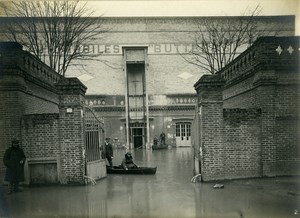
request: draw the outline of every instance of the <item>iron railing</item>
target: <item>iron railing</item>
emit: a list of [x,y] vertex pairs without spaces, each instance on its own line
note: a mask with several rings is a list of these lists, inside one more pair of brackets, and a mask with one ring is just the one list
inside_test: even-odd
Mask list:
[[93,111],[92,108],[86,106],[85,109],[85,117],[84,115],[85,121],[85,138],[86,156],[87,162],[90,162],[103,159],[104,157],[103,153],[104,153],[103,147],[102,149],[101,143],[104,142],[104,124],[103,119],[98,117]]

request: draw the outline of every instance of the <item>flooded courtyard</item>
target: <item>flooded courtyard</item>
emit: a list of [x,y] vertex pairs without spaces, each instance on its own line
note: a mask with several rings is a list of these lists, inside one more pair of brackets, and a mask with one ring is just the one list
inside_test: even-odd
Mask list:
[[[140,166],[157,166],[157,171],[155,175],[116,175],[108,174],[107,178],[97,181],[97,185],[76,186],[24,187],[23,192],[6,195],[7,187],[1,186],[1,200],[0,217],[120,217],[176,217],[180,218],[191,217],[272,217],[299,217],[300,203],[299,189],[300,185],[299,177],[286,177],[259,179],[239,180],[222,182],[224,189],[213,189],[214,183],[195,183],[191,182],[193,175],[193,148],[174,148],[170,149],[153,151],[149,150],[132,150],[135,162]],[[114,149],[114,165],[119,165],[126,151],[125,149]]]

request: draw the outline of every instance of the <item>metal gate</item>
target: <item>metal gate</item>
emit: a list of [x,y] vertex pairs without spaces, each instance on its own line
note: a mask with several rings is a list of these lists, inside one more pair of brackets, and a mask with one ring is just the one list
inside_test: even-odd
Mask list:
[[85,109],[84,119],[85,123],[85,155],[86,159],[85,170],[85,178],[89,180],[86,180],[86,184],[90,180],[94,185],[96,182],[94,181],[106,177],[107,172],[106,171],[106,165],[105,163],[103,146],[101,146],[104,141],[104,124],[103,119],[98,117],[93,111],[92,108],[86,106]]
[[104,124],[103,119],[98,117],[93,111],[90,107],[85,107],[85,150],[86,158],[87,162],[91,162],[103,159],[104,156],[103,153],[104,152],[101,145],[104,140]]

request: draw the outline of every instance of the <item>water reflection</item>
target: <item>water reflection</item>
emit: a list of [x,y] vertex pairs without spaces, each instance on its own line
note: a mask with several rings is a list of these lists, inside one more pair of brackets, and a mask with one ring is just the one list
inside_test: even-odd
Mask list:
[[[106,180],[107,184],[107,195],[109,200],[112,196],[112,202],[108,203],[108,215],[114,217],[167,217],[177,215],[178,217],[195,216],[195,203],[184,198],[190,195],[186,190],[185,183],[190,185],[190,180],[192,176],[192,165],[191,148],[187,149],[172,149],[156,151],[146,150],[134,150],[133,155],[135,162],[140,166],[156,166],[158,167],[156,175],[109,175]],[[121,160],[126,151],[117,149],[115,152],[114,162],[117,163]]]
[[[287,195],[288,191],[297,191],[300,183],[297,179],[289,178],[242,180],[224,182],[225,188],[217,190],[212,188],[215,183],[190,183],[193,175],[192,159],[192,148],[173,148],[167,150],[153,151],[138,150],[132,151],[136,163],[141,166],[158,166],[156,175],[115,175],[109,174],[107,178],[99,181],[95,186],[63,187],[47,187],[25,188],[23,192],[8,196],[1,192],[1,212],[0,217],[113,217],[178,217],[182,218],[189,217],[295,217],[294,212],[296,208],[299,212],[300,196]],[[115,149],[114,165],[120,164],[126,150],[122,149]]]

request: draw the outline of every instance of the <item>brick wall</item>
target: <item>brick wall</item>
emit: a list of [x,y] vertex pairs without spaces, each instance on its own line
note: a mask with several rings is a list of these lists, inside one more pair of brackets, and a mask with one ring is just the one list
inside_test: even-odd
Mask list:
[[[300,129],[292,120],[298,120],[299,110],[299,86],[296,84],[298,80],[297,73],[293,72],[280,71],[280,72],[273,71],[273,72],[268,71],[267,74],[276,78],[272,86],[268,80],[267,86],[262,85],[258,86],[253,86],[254,76],[250,77],[235,85],[231,86],[223,91],[224,108],[261,108],[263,116],[261,125],[262,133],[262,144],[263,142],[262,156],[264,163],[264,175],[268,176],[284,174],[295,174],[297,168],[295,163],[289,168],[287,167],[283,168],[283,164],[277,164],[282,162],[279,157],[280,152],[280,148],[282,145],[281,137],[292,139],[292,146],[296,147],[299,144],[297,128]],[[289,122],[291,122],[292,129],[287,134],[286,130],[290,129]],[[283,170],[278,170],[279,166]],[[277,121],[277,117],[281,122]],[[283,155],[283,159],[287,159]],[[256,80],[259,78],[256,75]],[[287,120],[282,123],[282,120]]]
[[[26,155],[27,159],[25,166],[26,181],[29,185],[30,169],[31,164],[38,164],[31,169],[38,169],[40,165],[45,163],[56,164],[59,183],[64,184],[85,184],[85,171],[84,144],[84,107],[86,87],[77,79],[72,78],[64,79],[46,65],[28,53],[22,50],[22,47],[18,43],[5,42],[0,44],[1,53],[0,60],[1,71],[0,80],[0,126],[1,130],[0,137],[0,156],[3,156],[6,149],[12,145],[10,143],[13,138],[19,139]],[[1,163],[0,177],[3,179],[5,168]],[[66,111],[71,108],[71,112]]]
[[[21,119],[23,115],[38,113],[58,113],[58,95],[54,87],[54,82],[58,80],[59,76],[47,66],[41,63],[35,58],[28,53],[23,51],[21,46],[15,43],[6,43],[0,43],[0,49],[1,53],[0,60],[1,71],[0,80],[0,126],[1,130],[0,137],[0,156],[3,157],[5,150],[11,146],[11,140],[14,138],[21,139]],[[0,175],[2,180],[5,168],[1,163]],[[47,75],[44,77],[41,75]]]
[[26,155],[31,158],[41,158],[45,157],[47,158],[51,157],[55,158],[60,156],[59,149],[60,147],[58,139],[59,135],[59,115],[55,113],[56,114],[40,114],[24,115],[22,118],[22,124],[21,128],[22,136],[22,141],[23,147],[26,152]]
[[224,89],[223,94],[224,108],[249,108],[258,107],[256,100],[256,92],[252,89],[254,89],[253,84],[254,75],[253,75],[238,83],[234,85],[229,86]]
[[227,179],[242,178],[255,177],[259,177],[262,175],[261,164],[261,111],[258,109],[241,109],[238,108],[234,109],[224,109],[223,112],[224,133],[223,150],[224,154],[223,158],[224,162],[224,178]]
[[276,117],[276,134],[275,138],[276,142],[276,175],[299,175],[300,166],[299,163],[300,150],[299,147],[300,137],[299,118],[297,117],[283,117]]
[[[300,42],[299,37],[264,37],[257,41],[231,63],[226,66],[214,76],[202,77],[195,85],[198,96],[198,106],[203,105],[202,111],[207,110],[210,116],[215,112],[207,105],[205,109],[203,102],[214,99],[213,92],[210,87],[214,86],[220,77],[224,79],[224,83],[222,87],[223,119],[224,126],[214,127],[223,129],[223,145],[221,151],[224,162],[223,172],[226,179],[268,176],[299,175],[300,156],[299,147],[299,99],[300,95],[299,66],[299,50]],[[220,179],[218,175],[207,177],[215,167],[215,158],[203,151],[203,157],[200,157],[202,166],[202,176],[204,180],[211,180]],[[205,125],[205,118],[200,115],[199,142],[201,148],[215,124],[212,119],[208,129]],[[208,147],[220,142],[218,138],[210,141]],[[220,89],[215,87],[213,91],[217,93]],[[210,163],[206,167],[205,163]],[[219,148],[215,149],[219,152]]]
[[[297,122],[299,115],[299,52],[295,50],[299,47],[299,38],[295,37],[268,37],[257,41],[257,45],[251,47],[220,72],[228,79],[223,91],[224,107],[229,108],[261,108],[261,152],[262,176],[291,175],[297,174],[299,168],[300,154],[294,151],[299,145],[299,123]],[[241,69],[241,62],[245,63]],[[283,152],[283,147],[287,149]]]

